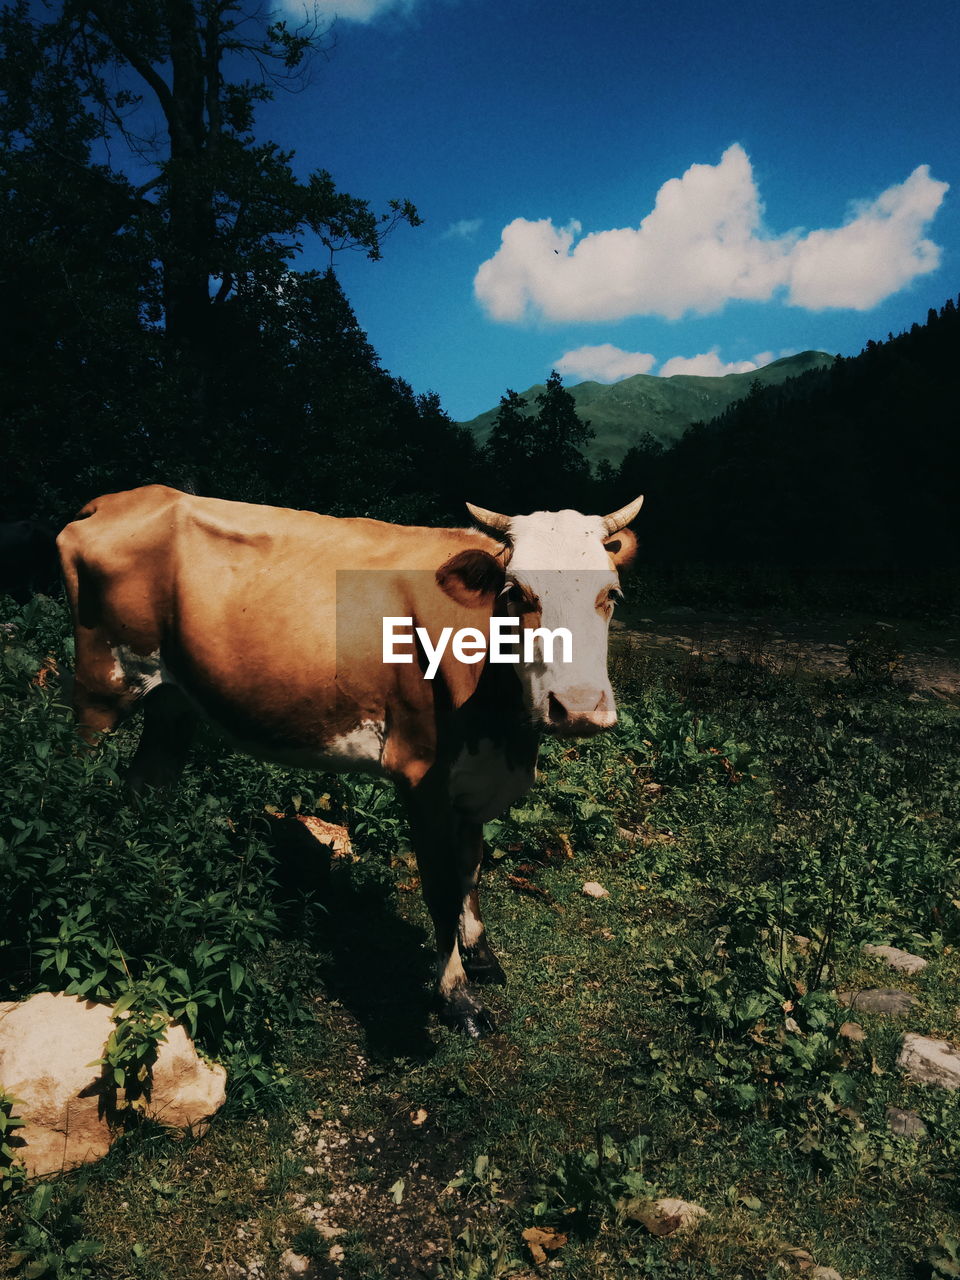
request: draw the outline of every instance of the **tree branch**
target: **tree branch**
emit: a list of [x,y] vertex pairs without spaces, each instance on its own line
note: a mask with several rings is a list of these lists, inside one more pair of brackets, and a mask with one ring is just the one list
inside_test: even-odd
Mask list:
[[170,127],[174,127],[176,119],[175,104],[171,89],[147,59],[142,56],[137,50],[110,21],[105,11],[105,6],[97,0],[88,0],[87,8],[100,25],[118,52],[149,86],[156,96]]

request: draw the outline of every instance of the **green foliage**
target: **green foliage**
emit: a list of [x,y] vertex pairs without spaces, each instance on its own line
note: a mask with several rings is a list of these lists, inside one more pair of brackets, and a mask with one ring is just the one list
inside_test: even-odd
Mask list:
[[[955,418],[951,358],[956,351],[960,312],[950,299],[939,312],[931,311],[926,322],[883,343],[870,342],[859,356],[814,369],[780,384],[755,388],[708,423],[698,422],[659,457],[643,446],[625,457],[608,505],[612,508],[643,490],[655,496],[642,517],[645,549],[653,562],[815,567],[835,575],[838,569],[867,569],[878,575],[881,592],[893,569],[909,589],[909,576],[956,570],[960,530],[951,479],[960,467],[960,444],[950,426]],[[948,612],[957,614],[955,587]],[[904,439],[905,422],[910,422],[909,441]]]
[[84,1220],[78,1212],[83,1199],[67,1184],[44,1183],[37,1186],[15,1205],[19,1228],[9,1262],[24,1280],[94,1280],[102,1274],[96,1260],[105,1247],[101,1241],[86,1237]]
[[[39,600],[11,617],[0,659],[0,710],[3,716],[0,837],[0,950],[3,998],[16,998],[41,987],[115,1004],[118,1014],[129,1011],[112,1036],[105,1057],[117,1085],[141,1084],[166,1017],[183,1022],[189,1034],[213,1052],[237,1057],[238,1068],[252,1054],[258,1071],[274,1040],[257,971],[280,925],[273,900],[272,857],[261,829],[251,820],[243,789],[230,801],[208,789],[209,779],[192,774],[176,797],[148,799],[137,812],[119,799],[118,752],[126,747],[122,734],[103,742],[95,754],[82,749],[55,678],[40,686],[34,681],[53,640],[54,620],[65,630],[65,609]],[[276,1075],[261,1071],[264,1084]]]
[[487,500],[490,505],[513,514],[536,510],[573,506],[582,501],[584,486],[589,483],[589,468],[581,451],[593,434],[590,423],[579,418],[573,396],[564,388],[559,373],[552,371],[545,387],[535,395],[536,412],[528,412],[528,401],[509,389],[503,397],[483,452],[494,491]]
[[[901,1025],[863,1013],[863,1040],[848,1040],[833,990],[880,983],[859,949],[863,941],[895,942],[930,958],[928,971],[905,982],[920,1001],[909,1028],[951,1037],[960,969],[956,831],[960,826],[960,720],[951,706],[908,699],[896,686],[783,677],[757,667],[628,656],[614,664],[621,724],[593,740],[546,742],[538,787],[486,833],[496,864],[484,880],[485,915],[511,978],[507,996],[488,995],[501,1032],[478,1046],[462,1044],[428,1017],[426,915],[418,894],[388,891],[409,878],[408,835],[391,789],[365,779],[335,782],[254,764],[205,740],[180,794],[130,810],[119,801],[117,777],[132,744],[122,730],[91,755],[79,749],[53,673],[36,682],[48,654],[63,659],[64,610],[40,599],[24,610],[7,609],[0,644],[0,907],[1,999],[44,987],[78,990],[114,1004],[121,1015],[104,1057],[108,1078],[136,1097],[164,1015],[178,1016],[229,1069],[232,1104],[201,1144],[171,1142],[133,1124],[107,1162],[58,1185],[31,1225],[31,1196],[14,1168],[0,1222],[13,1255],[53,1276],[198,1274],[205,1244],[227,1257],[252,1220],[277,1257],[290,1242],[325,1264],[331,1243],[289,1221],[287,1192],[322,1202],[344,1235],[344,1275],[377,1276],[404,1241],[428,1233],[448,1255],[439,1266],[449,1280],[503,1280],[531,1265],[523,1232],[535,1224],[569,1237],[555,1255],[569,1275],[611,1280],[636,1272],[670,1279],[768,1274],[779,1241],[833,1248],[838,1271],[908,1280],[928,1260],[947,1268],[960,1162],[958,1101],[905,1082],[895,1067]],[[277,908],[270,812],[317,811],[348,820],[360,861],[336,861],[330,912]],[[656,1189],[702,1203],[712,1215],[697,1234],[651,1238],[631,1215]],[[920,1140],[893,1136],[885,1116],[889,1104],[916,1109],[928,1131]],[[315,1117],[335,1117],[346,1144],[313,1151]],[[598,877],[610,893],[601,903],[581,895],[584,879]]]
[[94,8],[55,3],[41,14],[20,0],[0,13],[0,268],[9,287],[0,301],[0,320],[7,338],[0,359],[0,451],[8,463],[0,482],[7,516],[36,516],[58,528],[96,494],[156,481],[221,497],[413,522],[461,519],[466,475],[478,468],[477,448],[468,433],[452,424],[433,394],[420,395],[381,368],[332,271],[295,270],[304,237],[313,236],[330,254],[356,249],[378,259],[392,229],[421,222],[409,200],[391,199],[383,212],[340,190],[326,169],[301,177],[291,151],[257,137],[257,109],[281,87],[294,87],[315,53],[327,52],[322,35],[287,28],[239,0],[216,4],[185,3],[163,12],[144,0],[110,0]]
[[900,649],[898,637],[894,629],[889,624],[875,623],[860,630],[847,646],[847,659],[851,673],[864,684],[891,685],[902,666],[904,656]]
[[[721,377],[680,376],[669,378],[646,374],[634,375],[609,385],[592,382],[579,383],[569,389],[578,414],[589,420],[595,434],[583,443],[584,454],[595,463],[609,462],[619,467],[629,455],[630,483],[639,483],[629,494],[630,499],[649,485],[650,473],[640,462],[646,455],[662,453],[662,445],[671,445],[694,423],[713,418],[747,395],[752,381],[759,378],[772,386],[832,362],[824,352],[808,351],[773,362],[755,373],[732,374]],[[491,408],[465,424],[482,440],[488,439],[499,410]],[[544,391],[544,384],[535,384],[521,394],[509,393],[530,407]]]
[[586,1149],[566,1153],[542,1190],[542,1197],[533,1207],[534,1216],[562,1223],[564,1227],[580,1231],[599,1232],[605,1219],[622,1215],[637,1203],[654,1198],[656,1190],[644,1173],[644,1162],[650,1140],[642,1134],[624,1143],[617,1143],[610,1134],[597,1131],[594,1145]]
[[960,1239],[954,1234],[942,1231],[938,1236],[936,1244],[928,1251],[928,1258],[931,1265],[933,1280],[948,1280],[948,1278],[960,1277]]
[[24,1122],[19,1118],[18,1109],[22,1104],[19,1100],[6,1093],[0,1083],[0,1203],[23,1185],[25,1178],[25,1171],[17,1156],[22,1141],[16,1131],[23,1127]]

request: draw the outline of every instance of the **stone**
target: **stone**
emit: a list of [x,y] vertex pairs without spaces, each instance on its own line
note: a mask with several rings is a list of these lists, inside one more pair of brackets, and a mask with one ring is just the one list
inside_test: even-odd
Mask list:
[[897,1064],[912,1081],[933,1084],[950,1089],[960,1088],[960,1050],[943,1040],[937,1040],[908,1032],[904,1037],[903,1045]]
[[866,1034],[861,1025],[855,1022],[847,1021],[842,1023],[838,1030],[838,1035],[843,1038],[856,1042],[860,1042],[866,1040]]
[[582,891],[583,895],[597,899],[609,897],[609,893],[599,882],[590,881],[583,884]]
[[[25,1123],[16,1133],[23,1143],[17,1154],[31,1178],[57,1173],[103,1157],[111,1144],[116,1113],[113,1096],[105,1088],[99,1067],[91,1065],[103,1056],[104,1046],[114,1027],[111,1007],[59,993],[40,993],[23,1002],[0,1003],[0,1085],[21,1103],[15,1111]],[[225,1100],[225,1069],[202,1062],[181,1025],[169,1026],[153,1069],[151,1088],[142,1108],[143,1114],[164,1125],[198,1131]],[[124,1091],[118,1090],[116,1108],[125,1105]]]
[[873,958],[883,961],[891,968],[909,975],[917,974],[927,967],[928,962],[921,957],[895,947],[865,944],[861,947],[865,954]]
[[311,1260],[307,1257],[287,1248],[279,1258],[280,1275],[291,1280],[296,1277],[310,1277],[315,1275]]
[[798,1248],[784,1247],[776,1260],[776,1265],[779,1270],[792,1274],[800,1275],[806,1280],[843,1280],[834,1268],[816,1264],[812,1255],[806,1250]]
[[916,1112],[888,1106],[886,1112],[889,1127],[893,1135],[912,1138],[921,1138],[927,1135],[926,1127]]
[[683,1234],[696,1230],[709,1215],[702,1206],[676,1198],[662,1198],[655,1201],[631,1200],[624,1207],[625,1217],[640,1222],[655,1236]]
[[808,1274],[815,1264],[814,1256],[806,1250],[794,1247],[784,1246],[776,1260],[777,1269],[788,1272]]
[[907,1016],[919,1003],[917,997],[897,989],[866,988],[858,991],[837,991],[837,998],[841,1005],[862,1013],[876,1013],[897,1016]]

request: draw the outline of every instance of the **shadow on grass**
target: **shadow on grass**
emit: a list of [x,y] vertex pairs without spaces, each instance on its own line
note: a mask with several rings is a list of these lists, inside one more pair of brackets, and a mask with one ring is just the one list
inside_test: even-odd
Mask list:
[[318,940],[331,957],[331,964],[321,970],[330,1000],[337,1000],[354,1015],[363,1028],[369,1053],[376,1058],[407,1058],[426,1062],[437,1050],[427,1030],[434,1007],[433,984],[434,975],[433,954],[426,932],[399,917],[388,886],[354,885],[347,870],[333,874],[323,901],[328,913],[319,923]]
[[393,888],[375,861],[331,865],[329,849],[319,843],[297,823],[290,823],[274,845],[277,903],[286,928],[303,934],[305,942],[330,959],[321,961],[319,972],[329,1001],[341,1004],[363,1028],[368,1053],[374,1058],[428,1060],[436,1051],[428,1030],[434,1008],[432,946],[424,930],[405,921],[397,911]]

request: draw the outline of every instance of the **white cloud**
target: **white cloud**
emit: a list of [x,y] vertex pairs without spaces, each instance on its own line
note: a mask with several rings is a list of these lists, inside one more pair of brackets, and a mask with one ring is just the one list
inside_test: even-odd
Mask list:
[[[584,346],[565,353],[554,365],[558,372],[566,376],[611,383],[639,373],[651,373],[657,357],[646,353],[625,351],[610,343],[593,346]],[[747,360],[725,362],[720,358],[718,346],[709,351],[692,356],[675,356],[667,360],[655,375],[661,377],[670,377],[678,374],[717,377],[733,373],[753,372],[777,359],[773,351],[762,352]]]
[[608,343],[594,346],[584,346],[566,353],[554,364],[557,371],[564,375],[610,383],[639,373],[649,373],[656,361],[653,355],[637,352],[628,352]]
[[928,165],[919,166],[902,184],[888,188],[876,200],[855,205],[853,218],[841,228],[811,232],[794,247],[789,260],[790,302],[807,308],[846,307],[866,311],[919,276],[935,270],[940,264],[941,249],[922,234],[937,211],[949,185],[931,179]]
[[451,224],[447,228],[441,235],[441,239],[457,239],[472,240],[476,235],[482,225],[482,218],[462,219]]
[[299,23],[317,21],[327,23],[335,19],[354,22],[367,23],[389,10],[399,10],[409,14],[417,0],[280,0],[279,15]]
[[720,359],[718,348],[714,347],[708,352],[689,357],[676,356],[666,361],[658,372],[659,377],[670,377],[676,375],[690,375],[720,377],[734,373],[752,372],[772,362],[775,357],[771,351],[758,354],[753,359],[726,363]]
[[576,220],[557,228],[551,220],[516,219],[504,228],[498,252],[479,267],[474,284],[476,296],[492,319],[517,322],[534,315],[556,322],[613,320],[633,315],[659,315],[674,320],[688,313],[709,314],[733,299],[764,301],[783,289],[789,303],[809,308],[842,307],[864,310],[939,265],[940,249],[922,235],[949,187],[931,178],[927,165],[918,167],[903,184],[889,188],[873,201],[858,203],[844,227],[774,237],[764,226],[762,207],[749,158],[737,143],[726,150],[716,166],[697,164],[660,187],[653,210],[637,226],[590,233],[579,239],[582,228]]

